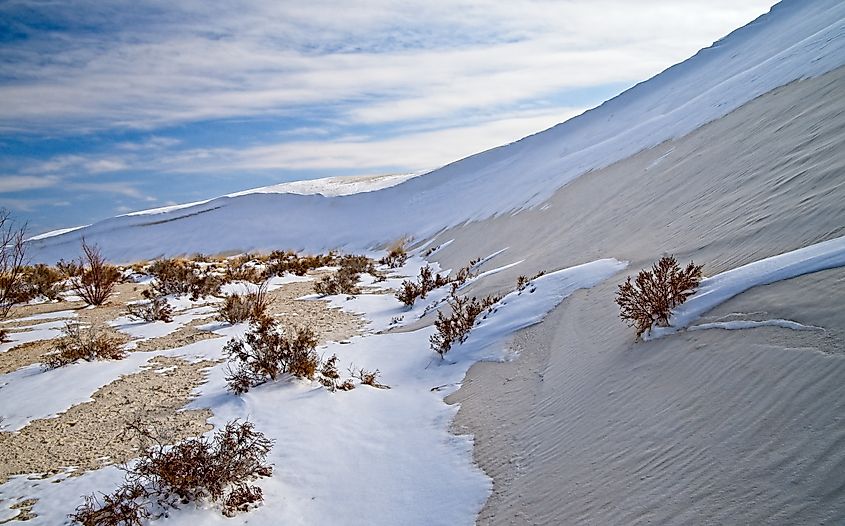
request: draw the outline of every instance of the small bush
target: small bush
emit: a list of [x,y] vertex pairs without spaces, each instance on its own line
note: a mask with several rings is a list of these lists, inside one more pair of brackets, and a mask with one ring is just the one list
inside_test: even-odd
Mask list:
[[387,266],[391,268],[398,268],[405,264],[409,256],[408,255],[406,249],[406,243],[404,239],[402,239],[391,246],[387,255],[380,259],[379,263]]
[[625,283],[619,285],[615,301],[620,306],[620,317],[637,330],[637,338],[657,324],[659,326],[668,326],[672,309],[686,300],[699,285],[702,277],[702,266],[691,262],[682,270],[673,256],[664,256],[648,270],[641,270],[633,283],[629,275]]
[[341,268],[357,274],[367,273],[376,276],[380,275],[379,274],[372,259],[362,255],[345,255],[337,258],[337,263]]
[[0,344],[9,342],[10,340],[8,335],[8,331],[5,329],[0,329]]
[[271,302],[267,290],[268,282],[264,282],[256,290],[248,292],[245,294],[232,294],[226,297],[225,301],[218,307],[218,318],[233,325],[239,323],[249,320],[256,321],[264,317]]
[[520,275],[517,279],[516,285],[516,289],[518,292],[522,292],[538,278],[544,275],[546,271],[540,271],[530,278],[524,275]]
[[56,264],[56,269],[63,274],[66,279],[81,276],[84,270],[83,266],[77,261],[73,260],[69,261],[65,261],[64,259],[60,259]]
[[149,274],[155,278],[153,289],[156,295],[162,296],[187,294],[194,300],[207,296],[219,294],[221,286],[225,283],[225,279],[212,273],[208,268],[204,268],[192,262],[180,259],[170,259],[166,258],[154,261],[148,269]]
[[35,298],[41,296],[51,300],[56,300],[60,298],[60,294],[64,289],[63,285],[64,275],[58,270],[43,264],[37,264],[33,266],[23,267],[16,284],[14,288],[14,292],[17,302],[21,303],[30,301]]
[[90,246],[83,240],[82,244],[83,256],[78,263],[82,269],[79,275],[71,279],[71,287],[77,295],[81,297],[88,305],[101,306],[111,294],[121,279],[121,273],[116,267],[107,263],[100,250],[96,245]]
[[367,385],[379,389],[390,389],[390,386],[378,382],[378,377],[380,376],[380,372],[377,368],[375,371],[368,371],[362,368],[357,371],[350,371],[354,377],[358,378],[362,385]]
[[316,353],[317,337],[311,329],[305,328],[295,329],[293,337],[286,337],[271,319],[265,317],[255,322],[243,340],[239,339],[231,339],[224,349],[229,358],[230,362],[226,379],[230,390],[238,394],[244,393],[253,387],[276,379],[285,373],[301,378],[313,379],[319,366],[319,358]]
[[490,309],[501,298],[489,296],[480,300],[475,297],[460,297],[453,293],[448,300],[448,304],[451,310],[451,315],[444,315],[442,311],[438,311],[438,318],[435,322],[436,333],[430,337],[431,349],[438,353],[443,358],[456,342],[461,343],[465,342],[479,315],[486,310]]
[[258,283],[263,280],[263,276],[252,263],[253,259],[249,254],[226,260],[225,277],[226,281],[244,281],[254,283]]
[[96,360],[121,359],[124,355],[120,341],[111,337],[104,333],[91,329],[82,330],[78,323],[67,323],[63,330],[64,336],[56,340],[55,350],[42,358],[42,363],[48,370],[64,366],[80,360],[92,361]]
[[[145,302],[137,303],[132,303],[127,305],[127,310],[130,316],[149,322],[161,321],[166,322],[172,322],[172,318],[173,312],[172,308],[163,297],[153,296]],[[143,291],[146,293],[150,291]],[[143,295],[148,296],[148,294]]]
[[137,424],[131,425],[141,440],[142,455],[131,468],[126,468],[127,475],[124,484],[110,495],[105,495],[102,504],[94,494],[85,498],[85,502],[68,518],[84,526],[136,526],[152,516],[151,507],[155,504],[163,508],[205,500],[222,503],[222,513],[230,517],[239,511],[245,511],[264,499],[260,489],[247,483],[259,477],[268,477],[273,469],[264,463],[273,444],[249,422],[240,423],[233,421],[215,433],[212,439],[204,437],[187,440],[173,446],[164,445],[161,440]]
[[326,295],[347,294],[351,295],[358,294],[360,291],[357,285],[360,278],[359,273],[348,267],[342,267],[336,273],[325,275],[315,282],[314,287],[315,292],[322,295]]
[[321,384],[332,392],[337,390],[348,391],[354,389],[354,384],[350,379],[340,382],[340,374],[337,368],[337,361],[338,359],[336,355],[332,355],[329,359],[322,363],[319,380]]
[[445,285],[450,282],[447,278],[439,274],[434,274],[430,266],[426,265],[420,269],[420,273],[416,283],[409,280],[405,280],[396,294],[397,299],[407,306],[412,306],[418,298],[424,299],[429,292]]
[[265,273],[266,277],[280,276],[287,272],[300,276],[304,276],[309,271],[322,267],[331,265],[335,263],[336,257],[334,253],[330,253],[325,255],[305,256],[300,256],[293,252],[289,251],[274,251],[269,255]]
[[86,526],[142,526],[144,520],[152,517],[149,509],[148,492],[141,484],[127,482],[110,495],[102,494],[102,502],[95,494],[84,496],[84,503],[77,507],[75,513],[68,516],[73,522]]

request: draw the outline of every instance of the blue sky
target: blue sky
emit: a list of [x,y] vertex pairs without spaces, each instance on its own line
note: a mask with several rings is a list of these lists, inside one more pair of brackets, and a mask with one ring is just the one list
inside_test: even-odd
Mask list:
[[88,223],[125,212],[200,199],[279,182],[328,176],[415,172],[435,168],[462,157],[509,142],[559,123],[680,61],[770,9],[772,0],[598,0],[302,1],[48,1],[0,1],[0,205],[29,223],[31,233]]

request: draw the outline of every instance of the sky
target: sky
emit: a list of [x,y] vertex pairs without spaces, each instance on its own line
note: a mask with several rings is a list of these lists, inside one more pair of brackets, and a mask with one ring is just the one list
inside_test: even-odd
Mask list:
[[0,205],[28,224],[30,233],[86,224],[122,213],[197,200],[286,181],[344,175],[373,175],[424,171],[540,131],[575,116],[684,59],[769,10],[773,0],[472,0],[250,1],[230,0],[130,1],[0,0]]

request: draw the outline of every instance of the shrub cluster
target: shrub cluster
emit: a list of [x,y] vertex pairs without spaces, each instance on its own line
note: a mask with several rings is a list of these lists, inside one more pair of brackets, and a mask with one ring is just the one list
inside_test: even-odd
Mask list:
[[271,302],[267,289],[269,283],[264,281],[256,290],[248,292],[244,294],[234,294],[228,295],[223,303],[218,306],[218,318],[231,324],[237,324],[248,320],[257,321],[265,317],[268,308]]
[[325,255],[301,256],[291,251],[274,251],[269,255],[265,270],[266,277],[280,276],[287,272],[297,275],[304,276],[308,271],[335,264],[336,255],[331,252]]
[[94,245],[89,245],[83,240],[82,245],[83,255],[77,264],[81,269],[78,275],[70,279],[71,289],[89,305],[101,306],[111,294],[121,279],[121,274],[117,267],[107,263],[98,246]]
[[173,310],[164,297],[150,295],[148,290],[144,290],[144,296],[148,298],[147,301],[136,303],[131,303],[126,306],[129,315],[138,318],[147,322],[153,322],[157,321],[170,322],[172,321]]
[[450,283],[450,280],[440,274],[434,274],[430,266],[426,265],[420,269],[420,273],[416,283],[409,280],[403,281],[399,290],[396,294],[396,298],[404,304],[408,306],[412,306],[417,298],[424,299],[429,292]]
[[142,440],[142,455],[131,467],[125,468],[127,473],[123,485],[110,495],[104,495],[102,504],[96,495],[89,495],[69,518],[82,526],[111,526],[140,525],[144,519],[151,517],[153,504],[165,509],[187,503],[208,500],[222,503],[222,513],[229,517],[246,510],[263,500],[261,489],[248,483],[257,478],[270,476],[272,469],[266,462],[266,457],[272,447],[272,441],[256,430],[252,423],[232,421],[214,434],[213,438],[201,437],[187,440],[172,446],[167,446],[138,424],[132,426]]
[[[545,274],[545,271],[540,271],[529,279],[526,275],[521,275],[517,278],[516,287],[516,291],[521,292],[533,284],[533,281]],[[535,291],[532,288],[531,292]]]
[[13,294],[15,303],[24,303],[30,301],[35,298],[41,296],[51,300],[55,300],[60,299],[60,295],[64,290],[64,281],[65,277],[61,271],[44,264],[37,264],[33,266],[27,266],[22,268],[16,282],[13,286]]
[[390,268],[398,268],[405,264],[409,256],[408,257],[405,240],[403,239],[393,244],[390,248],[387,255],[380,259],[379,263]]
[[340,374],[337,368],[338,357],[333,354],[330,358],[322,363],[320,370],[320,375],[319,380],[322,385],[333,392],[337,390],[346,391],[352,390],[356,387],[350,378],[341,382],[340,378]]
[[461,297],[453,292],[448,299],[448,304],[451,310],[450,316],[444,315],[442,310],[438,312],[438,317],[434,324],[437,332],[429,338],[431,349],[438,353],[443,358],[455,343],[464,343],[475,324],[476,318],[486,310],[490,311],[492,306],[502,298],[493,296],[488,296],[482,299],[467,296]]
[[661,326],[668,326],[672,309],[686,300],[699,285],[702,277],[702,266],[691,262],[682,270],[673,256],[664,256],[648,270],[641,270],[633,282],[630,276],[619,286],[616,297],[616,302],[620,308],[620,317],[636,329],[638,337],[656,325]]
[[256,257],[248,254],[228,259],[227,258],[224,272],[225,280],[229,282],[236,281],[244,281],[254,283],[258,283],[263,281],[264,274],[258,270],[255,264]]
[[294,330],[292,336],[286,336],[270,318],[263,317],[254,323],[243,339],[231,339],[224,349],[230,360],[226,379],[230,390],[238,394],[244,393],[253,387],[278,378],[285,373],[301,378],[313,379],[319,367],[319,358],[316,352],[317,336],[310,328],[299,328]]
[[112,359],[121,359],[124,355],[120,341],[104,333],[91,329],[81,329],[78,323],[67,323],[63,330],[64,336],[56,340],[54,351],[42,357],[42,364],[49,369],[61,367],[80,360],[90,361]]
[[177,295],[188,294],[194,300],[206,296],[218,294],[225,280],[211,271],[209,267],[194,262],[181,259],[172,259],[167,258],[157,260],[151,264],[148,270],[149,274],[155,278],[153,289],[156,295],[163,296],[173,294]]

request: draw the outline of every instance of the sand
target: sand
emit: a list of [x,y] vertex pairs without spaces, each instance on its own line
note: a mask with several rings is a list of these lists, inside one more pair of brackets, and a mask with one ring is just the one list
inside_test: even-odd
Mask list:
[[461,389],[448,399],[461,405],[453,430],[475,435],[475,460],[494,480],[494,490],[478,519],[479,524],[837,524],[845,521],[845,366],[845,269],[830,270],[750,290],[718,307],[700,322],[724,319],[787,319],[822,328],[811,332],[772,327],[730,331],[716,329],[684,332],[655,341],[635,342],[633,330],[621,323],[613,300],[617,283],[667,252],[704,264],[710,274],[845,234],[845,96],[845,68],[819,78],[791,83],[684,137],[580,178],[558,192],[543,208],[464,226],[441,234],[435,243],[456,239],[435,256],[443,267],[457,267],[468,259],[511,247],[485,266],[486,270],[526,258],[527,262],[472,287],[477,294],[510,288],[517,275],[560,268],[602,257],[630,260],[629,270],[593,289],[576,292],[538,325],[518,333],[511,344],[519,357],[503,364],[479,363],[470,370]]

